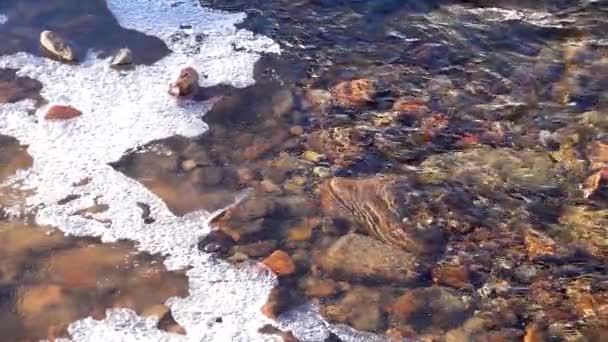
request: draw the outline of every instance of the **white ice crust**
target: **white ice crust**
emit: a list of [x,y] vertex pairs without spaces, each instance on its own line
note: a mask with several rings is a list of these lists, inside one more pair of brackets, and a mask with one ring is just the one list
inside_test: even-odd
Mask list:
[[[36,109],[31,100],[0,106],[0,133],[15,137],[25,144],[34,160],[33,168],[19,173],[3,185],[35,189],[27,204],[32,208],[38,208],[36,219],[41,224],[51,225],[76,236],[99,236],[105,242],[127,239],[137,241],[139,250],[166,255],[165,265],[172,270],[189,267],[189,297],[167,300],[177,321],[187,332],[186,337],[157,330],[155,318],[144,318],[127,309],[109,309],[107,318],[100,321],[88,318],[73,323],[68,328],[72,341],[267,341],[274,337],[259,334],[256,330],[269,321],[258,312],[275,282],[274,276],[252,263],[238,268],[200,252],[196,246],[198,239],[209,231],[205,222],[208,212],[195,212],[182,217],[174,216],[162,201],[139,183],[112,169],[108,164],[117,160],[129,150],[155,140],[175,135],[192,137],[205,133],[206,125],[201,119],[212,103],[177,102],[167,94],[168,81],[179,65],[190,64],[208,77],[204,85],[223,83],[241,87],[253,84],[253,68],[261,53],[279,53],[279,46],[269,39],[235,27],[245,16],[203,9],[195,0],[170,1],[154,0],[107,0],[108,5],[122,26],[162,38],[173,53],[150,66],[139,66],[129,71],[117,71],[109,68],[109,60],[100,59],[94,51],[89,51],[87,58],[78,65],[68,65],[22,53],[0,57],[0,68],[19,68],[18,75],[38,79],[43,85],[42,96],[52,103],[68,104],[82,111],[81,117],[65,122],[50,122],[41,119],[46,108]],[[312,307],[304,307],[274,323],[291,330],[304,341],[322,341],[331,328],[348,341],[374,341],[376,337],[356,333],[344,327],[328,327]],[[109,210],[86,218],[73,213],[97,203],[108,204]],[[145,225],[136,202],[147,203],[156,222]],[[69,195],[81,195],[78,199],[62,205],[56,203]],[[196,34],[205,34],[202,43],[194,43]],[[214,322],[217,317],[223,318],[221,323]]]

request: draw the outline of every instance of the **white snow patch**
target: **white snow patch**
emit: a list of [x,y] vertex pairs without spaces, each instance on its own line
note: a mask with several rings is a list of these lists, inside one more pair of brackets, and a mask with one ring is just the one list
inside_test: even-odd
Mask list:
[[[156,330],[154,319],[140,317],[128,309],[109,309],[107,318],[101,321],[88,318],[72,323],[68,329],[74,341],[262,341],[275,339],[258,333],[257,329],[269,321],[258,311],[275,281],[275,277],[251,264],[238,268],[199,252],[196,245],[199,238],[209,231],[205,222],[208,212],[195,212],[183,217],[174,216],[164,203],[141,184],[112,169],[108,164],[119,159],[127,151],[151,141],[175,135],[193,137],[205,132],[206,126],[201,119],[212,104],[174,100],[167,93],[168,80],[179,65],[189,63],[208,76],[203,85],[226,84],[243,87],[253,83],[253,68],[261,53],[279,53],[279,46],[269,39],[235,28],[235,24],[244,19],[244,14],[231,14],[203,9],[193,0],[174,1],[148,0],[107,0],[108,5],[122,26],[162,38],[174,53],[150,66],[137,66],[134,70],[121,72],[109,68],[109,59],[99,59],[92,50],[80,65],[68,65],[22,53],[0,57],[0,68],[17,68],[18,75],[35,78],[44,84],[42,95],[52,103],[68,104],[82,111],[82,116],[65,122],[47,122],[40,119],[46,108],[36,109],[31,100],[0,106],[0,134],[12,135],[28,146],[34,161],[32,168],[9,179],[5,185],[23,188],[35,188],[37,193],[28,199],[28,206],[39,208],[36,219],[39,223],[55,226],[69,234],[81,236],[100,236],[104,242],[128,239],[138,242],[138,249],[167,256],[165,265],[172,270],[189,267],[189,297],[168,299],[174,318],[189,332],[185,337]],[[325,336],[329,329],[315,310],[300,310],[291,320],[288,316],[279,323],[306,340],[317,341]],[[92,206],[95,202],[109,205],[109,210],[87,218],[71,213]],[[145,225],[136,202],[147,203],[156,222]],[[369,341],[369,336],[337,330],[347,341]],[[81,197],[64,205],[57,204],[58,200],[76,194]],[[73,186],[84,179],[91,179],[86,185]],[[222,323],[215,323],[216,317],[222,317]]]

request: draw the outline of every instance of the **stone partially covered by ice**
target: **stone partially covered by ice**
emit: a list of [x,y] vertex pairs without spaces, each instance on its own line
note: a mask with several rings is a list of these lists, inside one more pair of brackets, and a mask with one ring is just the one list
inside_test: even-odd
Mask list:
[[[88,318],[72,323],[68,330],[73,341],[260,341],[273,339],[256,332],[267,320],[258,312],[275,282],[274,277],[252,266],[237,268],[199,252],[196,245],[199,238],[209,231],[205,223],[207,212],[195,212],[183,217],[175,217],[162,201],[139,183],[114,170],[107,164],[119,159],[125,152],[154,140],[176,135],[191,137],[204,133],[206,126],[202,118],[212,104],[175,100],[166,93],[170,77],[180,65],[190,64],[207,76],[202,83],[207,86],[222,83],[242,87],[252,84],[254,64],[262,53],[279,53],[279,47],[269,39],[235,28],[235,24],[244,19],[244,14],[231,14],[204,9],[193,0],[176,1],[148,0],[108,0],[108,6],[122,26],[162,38],[173,53],[150,66],[139,66],[128,72],[109,69],[109,60],[100,60],[92,50],[80,65],[68,65],[22,53],[0,57],[0,68],[19,68],[18,75],[38,79],[43,85],[42,96],[52,103],[68,104],[82,111],[82,116],[67,122],[45,121],[42,117],[46,107],[36,109],[32,100],[0,105],[0,133],[14,136],[29,147],[28,151],[34,160],[33,167],[14,176],[4,185],[37,190],[27,203],[31,208],[37,208],[38,223],[55,226],[72,235],[101,237],[104,242],[125,239],[136,241],[139,249],[168,256],[165,263],[169,269],[189,268],[189,297],[168,299],[174,317],[187,331],[186,337],[157,330],[155,319],[140,317],[128,309],[110,309],[106,318],[100,321]],[[317,340],[327,335],[328,328],[314,310],[300,311],[298,315],[283,320],[278,324],[289,328],[305,340]],[[144,224],[136,202],[147,202],[156,221],[151,224]],[[108,204],[107,211],[84,216],[72,214],[95,204]],[[352,333],[342,333],[347,340],[369,340]],[[64,205],[57,202],[69,195],[80,196]],[[0,15],[0,25],[8,19]]]

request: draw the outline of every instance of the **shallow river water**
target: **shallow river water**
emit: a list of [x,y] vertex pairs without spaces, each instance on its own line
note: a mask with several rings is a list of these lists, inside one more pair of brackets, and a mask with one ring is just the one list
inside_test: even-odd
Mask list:
[[[2,341],[602,341],[608,340],[608,5],[606,1],[544,0],[453,1],[443,0],[273,0],[85,0],[0,0],[0,334]],[[183,99],[171,95],[169,85],[186,65],[199,74],[198,88]],[[40,45],[41,31],[51,30],[73,48],[74,61],[65,61]],[[121,47],[132,50],[132,63],[114,68],[110,63]]]

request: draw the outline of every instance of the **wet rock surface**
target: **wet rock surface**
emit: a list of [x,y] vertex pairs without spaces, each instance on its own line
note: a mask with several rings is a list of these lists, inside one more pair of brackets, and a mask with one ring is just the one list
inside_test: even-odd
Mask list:
[[318,262],[320,268],[338,278],[342,278],[346,280],[362,280],[403,284],[415,282],[421,276],[417,257],[396,247],[388,246],[372,238],[356,234],[349,234],[342,237],[329,247],[327,251],[320,256]]

